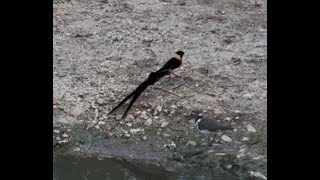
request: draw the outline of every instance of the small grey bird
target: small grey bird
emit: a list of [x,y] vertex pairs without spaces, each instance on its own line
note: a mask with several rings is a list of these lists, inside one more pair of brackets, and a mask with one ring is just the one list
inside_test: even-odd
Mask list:
[[202,113],[199,111],[192,111],[189,117],[191,117],[194,119],[195,125],[198,131],[202,134],[209,136],[213,134],[214,137],[212,138],[214,139],[216,135],[216,132],[220,131],[233,130],[234,128],[230,126],[227,126],[217,122],[216,120],[212,119],[208,119],[203,117]]

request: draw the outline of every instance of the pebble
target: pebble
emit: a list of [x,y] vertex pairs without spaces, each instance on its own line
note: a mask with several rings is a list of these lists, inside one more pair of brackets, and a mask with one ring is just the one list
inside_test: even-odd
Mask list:
[[144,125],[149,126],[152,124],[152,119],[148,118],[150,119],[147,119],[144,123]]
[[98,129],[101,127],[98,125],[96,125],[95,128]]
[[59,141],[62,139],[60,137],[56,137],[56,140]]
[[221,139],[224,141],[228,142],[232,142],[232,139],[226,135],[222,135]]
[[101,105],[105,103],[103,99],[98,99],[97,102],[100,106]]
[[130,134],[125,134],[124,136],[127,138],[131,137],[130,136]]
[[161,112],[162,111],[162,107],[161,106],[157,106],[156,108],[157,112]]
[[62,136],[66,138],[69,137],[68,134],[64,133]]
[[234,118],[237,120],[240,118],[238,116]]
[[59,134],[61,132],[58,130],[53,130],[54,133]]
[[215,153],[215,155],[223,156],[227,154],[225,153]]
[[106,123],[104,121],[100,121],[99,120],[98,125],[104,125]]
[[213,153],[215,151],[213,150],[209,150],[208,149],[207,154],[209,153]]
[[81,150],[79,149],[81,148],[77,147],[72,151],[79,152]]
[[250,139],[248,137],[244,137],[243,136],[242,141],[248,141]]
[[247,130],[250,132],[257,132],[255,128],[250,124],[247,125]]
[[130,129],[130,133],[132,133],[132,134],[140,132],[142,130],[139,128],[135,129]]
[[240,113],[240,111],[238,110],[236,110],[235,113]]
[[159,116],[154,116],[155,121],[156,120],[159,119]]
[[107,130],[111,130],[112,127],[108,124],[107,123],[106,128]]
[[97,122],[98,121],[94,120],[93,119],[92,124],[97,124]]
[[69,141],[67,139],[63,139],[65,140],[58,141],[59,144],[66,143]]
[[177,109],[177,106],[175,105],[171,105],[170,108],[173,109]]
[[135,117],[134,116],[129,114],[125,119],[126,122],[129,122],[134,121]]
[[71,132],[71,129],[67,129],[67,132]]
[[232,119],[230,117],[226,117],[226,120],[229,121]]
[[125,124],[129,127],[131,127],[133,125],[130,123]]
[[267,180],[267,177],[262,174],[259,172],[250,171],[248,172],[251,176],[258,177],[259,177],[263,179]]
[[148,138],[145,136],[143,136],[143,139],[146,140]]
[[188,145],[195,146],[198,144],[196,142],[192,141],[188,141],[187,143],[187,147]]
[[116,115],[116,120],[120,120],[122,117],[122,115]]
[[162,123],[161,126],[162,128],[168,126],[169,122],[166,122],[166,121]]

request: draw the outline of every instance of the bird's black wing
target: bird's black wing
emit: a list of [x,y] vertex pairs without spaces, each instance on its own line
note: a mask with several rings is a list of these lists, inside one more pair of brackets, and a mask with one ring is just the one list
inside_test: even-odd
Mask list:
[[163,72],[168,71],[168,72],[179,67],[181,65],[182,61],[175,58],[171,58],[167,63],[163,65],[161,69],[160,69],[155,73],[159,73]]

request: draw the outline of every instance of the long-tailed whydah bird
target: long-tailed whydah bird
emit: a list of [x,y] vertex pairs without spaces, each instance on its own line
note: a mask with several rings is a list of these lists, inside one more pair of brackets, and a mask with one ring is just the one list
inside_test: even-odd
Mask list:
[[154,84],[164,76],[174,74],[175,76],[174,72],[181,67],[182,63],[182,58],[184,54],[185,53],[181,51],[177,51],[170,60],[159,69],[159,70],[155,72],[151,72],[146,80],[140,84],[137,88],[120,102],[117,106],[113,108],[109,115],[113,113],[115,111],[128,100],[132,97],[132,99],[122,117],[122,119],[124,119],[132,106],[134,103],[147,87]]

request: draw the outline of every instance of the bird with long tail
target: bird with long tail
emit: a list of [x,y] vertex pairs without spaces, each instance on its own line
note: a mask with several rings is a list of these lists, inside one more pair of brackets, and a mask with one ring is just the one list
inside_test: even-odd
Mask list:
[[113,108],[109,115],[111,114],[132,97],[132,99],[127,108],[121,119],[124,119],[127,115],[132,106],[138,98],[144,91],[147,87],[154,84],[164,76],[174,74],[175,76],[174,72],[181,67],[182,63],[182,58],[184,54],[185,53],[181,51],[177,51],[169,61],[162,66],[159,70],[155,72],[151,72],[146,80],[139,85],[135,90],[124,98],[117,106]]

